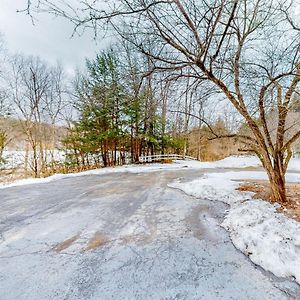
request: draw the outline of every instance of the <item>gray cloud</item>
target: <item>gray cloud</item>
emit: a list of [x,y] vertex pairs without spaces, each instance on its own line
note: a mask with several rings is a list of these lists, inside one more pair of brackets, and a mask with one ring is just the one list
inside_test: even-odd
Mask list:
[[51,63],[58,61],[62,63],[68,72],[72,73],[76,67],[81,68],[84,64],[86,57],[93,57],[96,52],[108,45],[108,41],[102,41],[98,39],[97,42],[93,41],[93,32],[86,32],[84,35],[71,37],[73,30],[73,26],[69,21],[46,14],[39,14],[34,26],[29,16],[16,12],[17,9],[23,8],[26,3],[26,0],[1,0],[0,19],[0,32],[4,34],[4,39],[8,50],[13,53],[17,52],[29,55],[37,55]]

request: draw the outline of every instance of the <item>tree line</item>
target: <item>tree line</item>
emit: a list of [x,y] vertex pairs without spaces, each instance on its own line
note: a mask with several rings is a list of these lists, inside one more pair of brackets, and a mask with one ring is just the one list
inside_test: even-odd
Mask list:
[[[244,151],[250,151],[257,155],[266,171],[271,185],[273,199],[281,203],[286,202],[285,176],[289,162],[292,156],[292,146],[300,136],[300,129],[290,135],[287,124],[287,117],[294,106],[299,91],[300,73],[300,47],[299,2],[295,0],[282,1],[254,0],[256,1],[238,0],[229,1],[225,0],[194,1],[178,0],[163,1],[141,0],[120,0],[103,5],[102,1],[96,1],[91,4],[83,1],[75,4],[66,0],[60,1],[59,5],[53,1],[29,1],[25,11],[29,14],[40,9],[68,19],[75,25],[75,31],[79,28],[93,28],[96,36],[104,28],[114,31],[147,57],[152,63],[150,72],[168,72],[172,78],[190,78],[197,87],[204,81],[207,87],[213,87],[218,91],[220,100],[227,100],[247,126],[247,134],[227,134],[223,137],[215,133],[215,138],[237,138],[244,143]],[[270,128],[267,117],[271,109],[276,117],[274,130]],[[211,100],[211,106],[215,103]]]
[[[267,173],[271,186],[273,199],[279,202],[286,202],[285,176],[293,151],[293,146],[300,137],[299,120],[289,121],[299,102],[300,64],[300,26],[298,22],[299,3],[295,0],[282,1],[257,0],[253,1],[239,0],[228,1],[224,0],[194,1],[177,0],[165,1],[140,0],[128,1],[119,0],[103,5],[102,1],[72,3],[67,0],[59,1],[29,1],[25,10],[30,17],[37,12],[47,12],[69,19],[75,26],[74,30],[81,28],[93,28],[96,37],[105,30],[113,31],[118,37],[123,48],[122,55],[102,54],[93,61],[88,62],[88,74],[79,79],[80,92],[75,92],[80,104],[80,120],[74,125],[70,140],[81,149],[75,153],[75,160],[85,163],[92,158],[84,153],[85,148],[108,165],[126,160],[125,153],[132,152],[131,160],[140,153],[150,153],[167,151],[170,138],[179,135],[182,139],[181,145],[183,153],[187,152],[188,140],[186,135],[192,123],[200,130],[204,128],[209,129],[209,140],[232,139],[242,145],[240,150],[257,155]],[[209,120],[208,111],[224,102],[230,104],[240,122],[233,131],[217,132]],[[136,108],[143,102],[141,117],[142,122],[137,122],[141,114],[136,114]],[[95,154],[95,139],[100,150]],[[126,76],[119,71],[127,68]],[[98,127],[100,132],[87,129]]]
[[[85,70],[78,72],[74,78],[68,78],[61,64],[52,66],[38,57],[22,55],[7,55],[1,78],[0,156],[3,164],[3,152],[5,148],[22,150],[24,154],[24,168],[27,173],[31,173],[36,177],[46,176],[55,172],[65,172],[97,167],[120,165],[128,163],[139,163],[139,156],[170,153],[191,155],[190,146],[197,139],[197,150],[192,153],[199,159],[219,158],[220,153],[214,157],[207,156],[205,146],[209,136],[207,126],[202,121],[204,107],[204,99],[211,91],[199,95],[189,79],[178,78],[174,80],[168,77],[168,73],[150,73],[152,61],[132,48],[124,40],[115,44],[107,50],[100,51],[95,58],[87,59]],[[191,128],[200,132],[197,136],[189,135]],[[61,153],[66,154],[61,162]],[[12,135],[13,130],[18,133]]]
[[93,163],[100,164],[107,166],[123,164],[130,162],[138,162],[141,155],[179,151],[180,147],[180,139],[173,136],[170,130],[170,123],[166,117],[166,107],[159,97],[161,91],[156,89],[157,83],[154,78],[145,78],[143,73],[137,61],[123,60],[119,59],[115,50],[111,49],[101,53],[92,60],[87,60],[87,74],[78,76],[75,89],[77,98],[76,105],[80,114],[79,120],[74,123],[70,133],[64,142],[67,147],[69,155],[78,164],[89,164],[89,160],[93,159]]

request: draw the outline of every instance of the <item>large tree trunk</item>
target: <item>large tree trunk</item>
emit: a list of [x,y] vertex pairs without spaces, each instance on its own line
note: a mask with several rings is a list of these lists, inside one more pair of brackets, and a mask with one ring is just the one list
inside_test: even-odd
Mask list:
[[285,181],[284,176],[283,176],[279,173],[275,172],[270,180],[271,191],[272,195],[272,200],[280,203],[283,204],[287,203],[286,192]]
[[272,200],[277,202],[283,204],[287,203],[286,191],[285,180],[285,173],[282,168],[282,159],[275,158],[273,164],[272,169],[268,171],[267,169],[271,190],[271,194]]

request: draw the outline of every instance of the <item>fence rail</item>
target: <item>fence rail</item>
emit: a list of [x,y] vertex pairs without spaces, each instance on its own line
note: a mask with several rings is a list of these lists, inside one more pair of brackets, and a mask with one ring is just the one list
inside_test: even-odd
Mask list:
[[162,154],[158,155],[156,155],[140,156],[139,159],[140,163],[153,162],[165,160],[198,160],[195,158],[190,156],[186,156],[175,154]]

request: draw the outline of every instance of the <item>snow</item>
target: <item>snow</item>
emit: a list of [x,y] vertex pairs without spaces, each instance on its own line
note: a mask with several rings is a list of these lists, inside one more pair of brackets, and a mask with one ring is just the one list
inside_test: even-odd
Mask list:
[[90,170],[77,173],[61,174],[57,174],[44,178],[30,178],[16,181],[12,183],[6,184],[0,184],[0,189],[3,188],[33,184],[46,183],[66,178],[75,177],[94,175],[105,175],[115,173],[138,173],[153,172],[158,171],[163,169],[166,170],[174,170],[182,168],[191,167],[185,164],[187,162],[179,161],[172,164],[155,164],[139,166],[140,165],[131,165],[116,167],[112,167]]
[[[213,162],[201,162],[201,167],[204,168],[253,168],[262,167],[261,163],[257,156],[245,155],[241,156],[235,155],[236,156],[231,156],[221,160]],[[288,170],[291,171],[300,171],[300,158],[292,158],[289,164]]]
[[[261,163],[256,156],[248,155],[234,155],[218,161],[210,162],[188,161],[184,161],[184,163],[187,167],[200,168],[250,168],[261,167]],[[26,154],[26,151],[16,150],[5,150],[3,154],[6,163],[1,165],[2,168],[13,168],[23,166]],[[55,159],[53,160],[64,162],[65,158],[64,152],[59,150],[54,150],[46,153],[48,156],[48,160]],[[300,171],[300,158],[293,158],[289,165],[289,170]],[[29,150],[29,160],[32,154]]]
[[[297,222],[276,211],[279,206],[278,204],[271,204],[262,200],[252,200],[253,193],[249,192],[240,192],[235,189],[240,185],[237,180],[258,179],[266,179],[266,174],[263,172],[255,172],[243,171],[240,172],[209,173],[198,179],[188,182],[183,182],[177,181],[169,184],[170,187],[177,188],[188,194],[198,198],[204,198],[213,201],[221,201],[230,205],[227,216],[222,224],[230,233],[231,239],[235,246],[248,256],[256,264],[271,272],[277,276],[288,277],[294,277],[296,281],[300,284],[300,223]],[[287,181],[300,183],[300,174],[292,173],[287,175]]]
[[261,166],[261,162],[259,160],[256,156],[244,155],[246,156],[231,156],[221,160],[213,162],[208,162],[202,163],[202,166],[208,168],[240,168],[255,167],[259,167]]
[[198,198],[202,198],[215,201],[221,201],[230,204],[237,201],[241,201],[244,197],[239,192],[235,190],[239,185],[240,183],[229,180],[222,180],[222,177],[218,175],[229,174],[225,173],[220,174],[216,173],[211,174],[206,174],[202,177],[198,179],[188,182],[180,183],[179,181],[169,184],[168,186],[173,188],[177,188],[181,190],[187,194]]
[[[181,189],[185,193],[198,198],[204,198],[215,201],[221,201],[230,204],[247,199],[251,199],[251,193],[241,193],[236,190],[239,186],[239,181],[250,180],[267,180],[267,174],[262,171],[239,171],[235,172],[231,171],[230,172],[212,173],[208,173],[199,178],[189,182],[176,182],[169,184],[169,187],[177,188]],[[290,173],[286,175],[287,182],[300,183],[300,174],[296,173]]]
[[288,169],[290,171],[300,171],[300,158],[295,158],[291,160],[289,164]]
[[[42,183],[47,183],[52,181],[70,177],[74,177],[92,175],[103,175],[115,173],[122,173],[126,172],[131,173],[136,173],[153,172],[161,170],[177,170],[182,168],[201,169],[214,169],[221,168],[219,169],[234,168],[238,169],[249,168],[256,168],[261,166],[261,165],[257,157],[253,156],[231,156],[221,160],[213,162],[187,161],[175,161],[170,164],[160,164],[158,163],[146,165],[129,165],[118,167],[113,167],[90,170],[78,173],[62,174],[56,174],[46,178],[31,178],[20,180],[10,183],[4,183],[0,184],[0,189],[5,188],[24,185]],[[6,166],[17,165],[17,160],[24,158],[24,153],[21,151],[7,151],[5,155],[11,159]],[[296,171],[300,171],[300,159],[291,159],[289,170]],[[239,179],[249,178],[248,173],[239,172],[237,176],[235,176],[235,172],[228,174],[232,179],[240,180]],[[251,172],[251,179],[267,179],[265,172]],[[293,182],[300,182],[299,176],[292,174],[287,174],[287,180]],[[62,159],[62,152],[58,152],[54,154],[58,158]]]
[[[1,163],[0,166],[3,169],[10,169],[24,167],[25,163],[25,157],[27,156],[29,162],[32,161],[33,157],[33,152],[31,151],[25,152],[27,151],[19,150],[5,150],[4,149],[3,154],[4,163]],[[65,160],[65,156],[64,151],[62,151],[55,149],[57,150],[45,150],[44,153],[47,162],[55,161],[59,161],[62,162]]]
[[265,269],[270,271],[277,276],[282,277],[295,277],[296,281],[300,284],[300,225],[297,221],[287,218],[282,214],[276,212],[276,206],[264,201],[258,200],[252,200],[241,203],[235,207],[231,208],[225,220],[222,225],[230,231],[231,238],[236,247],[249,256],[254,263],[261,266]]

